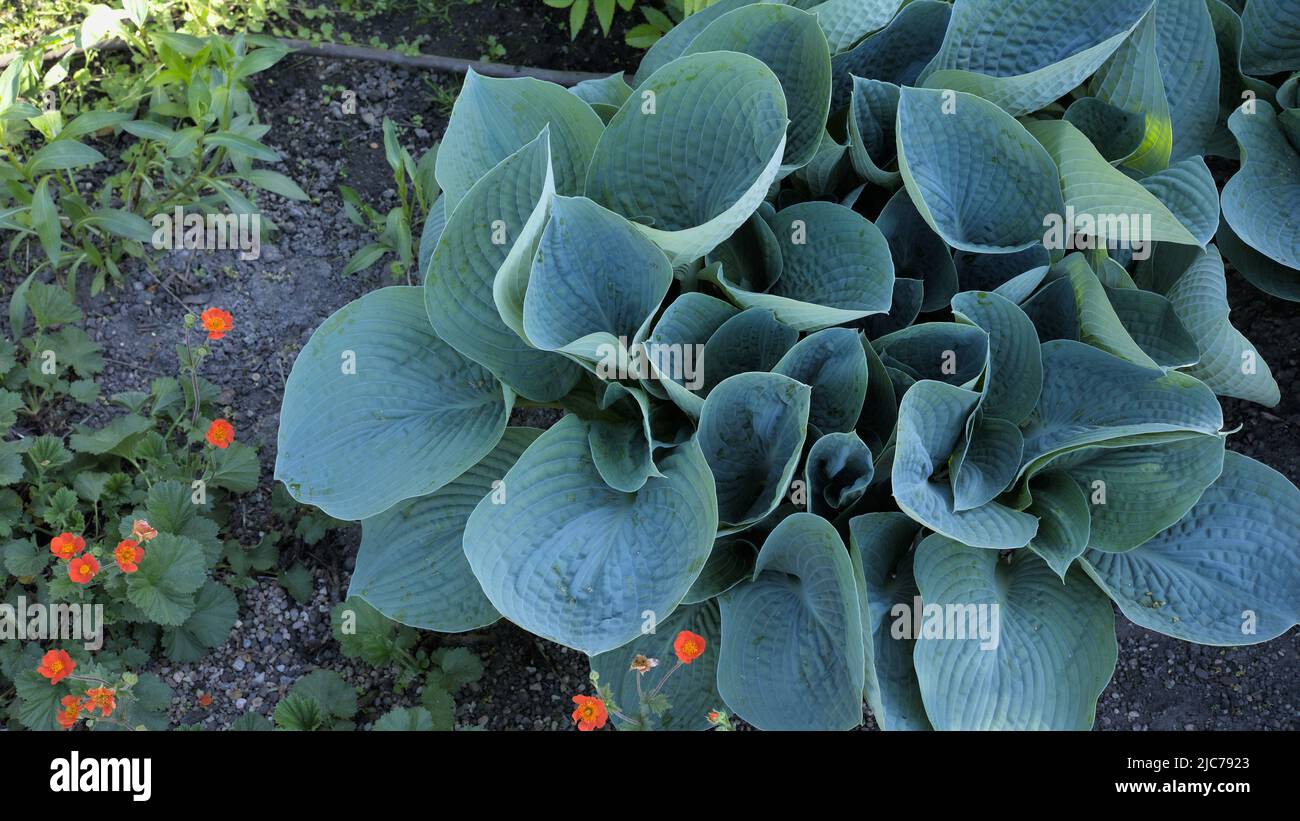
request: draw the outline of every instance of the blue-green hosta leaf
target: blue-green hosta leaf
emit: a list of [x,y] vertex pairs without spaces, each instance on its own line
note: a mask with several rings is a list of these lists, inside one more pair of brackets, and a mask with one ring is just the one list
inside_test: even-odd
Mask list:
[[718,18],[727,13],[757,0],[720,0],[715,3],[692,14],[687,16],[653,44],[643,57],[634,78],[634,83],[639,86],[653,73],[683,54],[693,39]]
[[1102,283],[1081,253],[1074,253],[1064,259],[1059,266],[1072,289],[1078,314],[1078,338],[1096,348],[1143,367],[1154,368],[1157,364],[1132,337],[1121,320]]
[[1182,373],[1138,366],[1093,347],[1070,340],[1055,340],[1042,344],[1044,382],[1039,405],[1025,429],[1024,471],[1042,460],[1081,447],[1144,436],[1156,439],[1163,437],[1185,438],[1188,433],[1217,434],[1223,422],[1222,411],[1212,391],[1194,378]]
[[[788,122],[786,102],[779,80],[765,64],[749,55],[732,52],[708,52],[680,57],[647,77],[610,122],[595,150],[586,182],[586,196],[628,219],[667,253],[674,265],[701,258],[733,233],[761,203],[780,167]],[[722,139],[733,149],[720,155],[715,149]]]
[[937,311],[947,307],[958,287],[958,277],[949,249],[940,237],[931,230],[917,210],[906,190],[901,188],[890,199],[877,218],[876,225],[886,237],[889,244],[896,277],[924,281],[923,300],[919,310],[925,312]]
[[1137,150],[1123,162],[1125,166],[1146,174],[1162,170],[1170,161],[1173,145],[1173,129],[1169,104],[1160,69],[1157,47],[1157,27],[1154,20],[1154,4],[1131,34],[1090,80],[1089,93],[1102,101],[1124,110],[1145,115],[1145,136]]
[[1176,161],[1204,154],[1214,132],[1218,113],[1220,67],[1218,47],[1209,11],[1204,0],[1157,0],[1154,9],[1154,25],[1156,32],[1156,51],[1172,124],[1171,160]]
[[880,453],[892,436],[897,419],[898,401],[887,369],[871,344],[864,336],[862,340],[868,366],[868,388],[862,411],[855,429],[859,435],[876,453]]
[[1047,151],[1016,120],[992,103],[967,93],[904,87],[900,96],[897,131],[899,165],[907,190],[927,223],[951,246],[968,251],[1002,253],[1022,250],[1042,242],[1043,215],[1064,213],[1064,206],[1056,176],[1056,167]]
[[1026,511],[1039,518],[1039,529],[1027,547],[1045,561],[1064,583],[1069,566],[1087,549],[1090,530],[1090,512],[1087,495],[1066,472],[1048,471],[1033,478],[1030,485],[1033,500]]
[[1085,234],[1095,238],[1096,243],[1131,247],[1154,240],[1196,245],[1201,244],[1157,196],[1109,164],[1081,132],[1067,121],[1029,121],[1025,127],[1046,149],[1058,167],[1065,206],[1072,212],[1056,212],[1054,216],[1061,220],[1056,237],[1049,232],[1047,248],[1064,249],[1065,234]]
[[1300,621],[1300,544],[1300,492],[1278,472],[1241,454],[1227,452],[1222,473],[1183,519],[1134,550],[1122,553],[1087,552],[1083,567],[1114,600],[1126,617],[1143,627],[1185,640],[1216,646],[1254,644],[1278,637]]
[[428,271],[429,262],[445,228],[448,215],[446,211],[446,197],[440,194],[429,210],[422,229],[418,249],[418,270],[423,273]]
[[495,500],[507,500],[511,489],[501,482],[508,470],[542,431],[529,428],[507,428],[500,442],[485,458],[434,493],[406,501],[362,522],[362,539],[347,596],[358,596],[388,618],[410,626],[444,632],[462,632],[491,624],[501,617],[482,592],[463,550],[463,535],[468,517],[483,498],[495,493]]
[[616,73],[603,78],[581,81],[568,90],[592,106],[600,105],[616,108],[621,107],[631,94],[633,89],[626,83],[623,73]]
[[[551,215],[540,240],[524,303],[524,327],[530,341],[539,348],[563,352],[586,362],[596,362],[623,351],[644,332],[672,282],[672,268],[661,250],[620,216],[583,197],[556,197],[552,201]],[[600,249],[601,265],[590,264],[593,248]]]
[[951,302],[954,315],[958,320],[970,322],[984,330],[989,337],[989,362],[982,406],[984,413],[1020,424],[1030,415],[1037,403],[1042,384],[1042,367],[1039,341],[1032,322],[1014,302],[996,293],[974,291],[957,294]]
[[653,438],[651,433],[649,400],[644,391],[618,383],[608,383],[599,405],[604,412],[591,420],[590,444],[594,461],[600,475],[611,488],[632,494],[641,488],[649,477],[660,475],[653,461]]
[[1199,155],[1174,162],[1167,168],[1141,180],[1140,184],[1154,195],[1192,235],[1200,246],[1204,246],[1212,239],[1219,224],[1220,210],[1217,186],[1203,159]]
[[854,45],[863,37],[884,27],[895,15],[906,0],[827,0],[809,8],[824,32],[833,54],[842,52]]
[[[1064,585],[1053,569],[1031,551],[1016,551],[1008,563],[991,551],[976,550],[935,534],[916,548],[914,573],[926,611],[920,620],[922,632],[914,651],[915,668],[927,714],[936,729],[1019,729],[1087,730],[1093,725],[1097,700],[1113,673],[1117,656],[1113,611],[1104,594],[1078,569],[1068,573]],[[925,627],[939,621],[937,637]],[[954,630],[948,634],[943,623],[952,623]]]
[[737,309],[722,300],[696,292],[680,294],[665,310],[644,345],[653,380],[644,382],[651,391],[656,385],[676,404],[693,418],[698,419],[703,403],[702,397],[694,392],[704,387],[703,357],[697,355],[723,323],[738,313]]
[[1237,143],[1227,126],[1228,117],[1246,100],[1252,96],[1256,99],[1271,102],[1275,100],[1275,89],[1266,82],[1242,73],[1242,24],[1238,11],[1221,0],[1206,0],[1218,47],[1220,71],[1219,88],[1219,112],[1214,133],[1207,148],[1208,153],[1237,160],[1239,153]]
[[[840,188],[842,183],[852,172],[852,165],[848,152],[848,145],[839,143],[827,132],[823,132],[817,151],[809,162],[794,173],[793,177],[807,188],[810,194],[815,197],[833,197]],[[851,207],[852,203],[849,198],[855,195],[851,193],[841,204]]]
[[732,301],[745,308],[757,307],[771,309],[780,321],[801,331],[813,331],[887,311],[892,297],[894,274],[887,241],[876,226],[851,209],[834,203],[815,201],[795,204],[778,212],[770,224],[781,248],[783,261],[780,279],[765,293],[751,292],[729,281],[726,271],[701,273],[712,277]]
[[[1131,287],[1105,287],[1105,293],[1115,314],[1129,336],[1154,363],[1163,367],[1184,367],[1193,365],[1199,360],[1200,354],[1196,342],[1184,326],[1169,300],[1159,294]],[[1122,274],[1123,269],[1115,266]]]
[[708,395],[719,383],[732,376],[752,371],[765,372],[772,370],[795,344],[799,333],[793,328],[778,321],[771,311],[753,307],[734,315],[723,323],[704,345],[702,356],[705,368],[702,395]]
[[989,342],[988,334],[979,327],[959,323],[933,322],[915,325],[873,340],[872,345],[886,365],[902,370],[914,380],[932,379],[963,387],[970,387],[984,370],[988,360]]
[[[680,606],[655,627],[655,632],[640,635],[628,645],[590,657],[591,670],[599,674],[601,684],[610,686],[614,701],[622,712],[640,722],[648,720],[648,727],[638,725],[637,729],[682,730],[704,730],[709,728],[708,713],[720,706],[721,699],[717,690],[718,649],[721,642],[720,610],[716,601],[710,600],[701,604]],[[674,637],[684,629],[705,638],[705,653],[676,671],[659,692],[667,699],[668,707],[663,713],[656,715],[648,710],[641,716],[636,673],[629,665],[636,654],[656,659],[661,663],[642,677],[641,690],[648,695],[675,664],[672,648]],[[614,726],[622,728],[624,723],[613,716]]]
[[426,315],[422,288],[401,286],[378,289],[350,303],[324,321],[300,353],[287,380],[278,435],[275,475],[298,501],[317,506],[335,518],[357,520],[378,514],[401,500],[432,493],[484,457],[500,439],[513,402],[513,393],[503,387],[487,369],[465,358],[435,335]]
[[783,520],[768,537],[758,558],[752,581],[738,585],[721,598],[722,636],[718,666],[718,691],[730,709],[747,722],[761,729],[834,730],[850,729],[861,723],[865,668],[863,624],[853,568],[846,548],[832,526],[822,518],[800,511]]
[[1243,35],[1242,50],[1242,64],[1246,72],[1259,75],[1300,69],[1300,3],[1295,0],[1252,0],[1246,7],[1241,17]]
[[960,291],[993,290],[1022,274],[1051,263],[1051,255],[1041,243],[1021,251],[1009,254],[991,253],[976,253],[965,251],[956,251],[953,255]]
[[1250,247],[1289,269],[1300,269],[1300,155],[1287,140],[1279,126],[1273,108],[1267,103],[1256,101],[1253,113],[1247,113],[1245,105],[1233,113],[1228,124],[1240,144],[1243,166],[1224,186],[1222,197],[1223,216],[1235,234]]
[[925,712],[913,662],[915,638],[898,629],[897,607],[914,608],[919,596],[913,573],[911,547],[920,526],[902,513],[866,513],[849,520],[851,555],[861,566],[859,595],[866,601],[864,633],[870,633],[873,657],[868,660],[868,679],[874,678],[877,684],[876,692],[866,692],[868,705],[883,730],[930,730],[931,726]]
[[1192,264],[1170,288],[1167,297],[1188,331],[1195,340],[1200,352],[1199,362],[1186,370],[1220,395],[1237,397],[1272,407],[1280,401],[1280,389],[1269,368],[1250,341],[1235,329],[1230,322],[1224,267],[1217,248],[1210,246],[1207,251],[1199,254]]
[[837,110],[848,104],[851,91],[851,75],[888,82],[898,86],[913,85],[923,70],[940,48],[952,11],[952,5],[934,0],[913,0],[904,6],[886,27],[868,36],[850,50],[832,57],[832,110]]
[[868,374],[866,357],[856,331],[845,328],[831,328],[810,335],[793,346],[771,370],[810,386],[812,390],[809,423],[822,433],[852,431],[859,417],[867,390]]
[[1226,220],[1220,224],[1216,242],[1226,260],[1232,264],[1251,284],[1267,293],[1282,299],[1300,302],[1300,270],[1283,265],[1248,245],[1237,236]]
[[805,476],[808,511],[829,519],[838,511],[847,509],[864,495],[874,476],[874,464],[871,451],[854,432],[825,434],[811,446],[805,465]]
[[900,90],[898,86],[885,82],[851,76],[852,87],[846,125],[849,142],[849,155],[855,171],[862,178],[882,187],[895,187],[902,178],[896,168],[897,143],[895,131]]
[[914,519],[934,530],[973,546],[1003,549],[1025,546],[1034,534],[1037,524],[1033,517],[994,502],[969,510],[956,511],[951,486],[940,476],[965,429],[967,417],[974,411],[981,395],[942,382],[923,380],[912,386],[904,396],[900,406],[892,474],[893,494],[900,508]]
[[500,379],[530,400],[551,402],[566,394],[582,373],[578,365],[558,354],[534,349],[502,320],[492,293],[498,272],[510,253],[531,254],[542,231],[553,186],[549,157],[547,130],[489,171],[470,188],[449,220],[432,254],[424,285],[425,306],[435,333],[459,352],[489,369]]
[[605,125],[589,105],[559,85],[527,77],[502,79],[486,77],[471,70],[455,103],[436,160],[436,178],[444,193],[446,214],[452,215],[471,186],[496,165],[533,140],[549,125],[551,161],[554,170],[556,191],[564,195],[581,194],[589,163]]
[[1011,484],[1017,474],[1023,449],[1023,437],[1014,423],[985,413],[982,408],[968,418],[965,435],[951,459],[949,465],[954,510],[961,511],[975,509],[989,502]]
[[1050,269],[1046,264],[1029,270],[1013,277],[995,288],[993,292],[1009,300],[1018,305],[1023,305],[1046,278]]
[[743,580],[752,577],[754,564],[758,549],[742,535],[721,538],[716,541],[703,570],[682,601],[683,605],[697,604],[721,595]]
[[670,450],[657,464],[664,478],[651,477],[636,494],[621,493],[604,485],[590,454],[588,425],[570,414],[534,441],[505,476],[506,502],[498,505],[489,496],[478,504],[465,526],[464,547],[471,567],[489,601],[504,616],[532,633],[592,655],[618,648],[639,636],[647,609],[663,618],[677,606],[705,565],[717,528],[717,500],[708,466],[695,439]]
[[1106,160],[1112,164],[1119,164],[1128,159],[1141,145],[1145,135],[1145,115],[1139,112],[1130,112],[1092,97],[1083,97],[1070,104],[1063,119],[1078,128]]
[[806,435],[811,389],[785,376],[768,373],[742,373],[724,380],[707,397],[700,417],[698,439],[716,485],[719,518],[726,526],[743,527],[763,519],[777,507],[790,483],[799,460]]
[[706,257],[706,264],[721,264],[729,279],[740,287],[750,291],[767,291],[780,277],[783,265],[780,245],[767,220],[757,210],[740,228]]
[[874,315],[855,322],[850,326],[860,328],[868,339],[873,340],[908,327],[918,318],[925,295],[925,286],[923,281],[917,279],[895,278],[891,307],[887,313]]
[[1032,0],[964,0],[956,5],[942,47],[922,78],[927,87],[962,91],[978,95],[1001,106],[1015,117],[1036,111],[1072,90],[1097,70],[1129,36],[1151,4],[1151,0],[1065,0],[1049,3]]
[[786,99],[790,122],[787,129],[782,171],[787,172],[803,166],[812,159],[820,143],[829,109],[831,74],[830,61],[831,51],[819,25],[819,18],[791,6],[768,3],[759,3],[744,6],[719,17],[692,40],[682,55],[714,51],[730,51],[748,54],[764,62],[779,80]]

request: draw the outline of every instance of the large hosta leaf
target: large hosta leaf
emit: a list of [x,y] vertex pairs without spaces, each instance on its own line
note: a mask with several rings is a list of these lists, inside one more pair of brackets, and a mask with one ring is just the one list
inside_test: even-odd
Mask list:
[[1253,0],[1247,4],[1241,18],[1243,35],[1242,50],[1242,64],[1247,72],[1261,75],[1300,69],[1300,4],[1294,0]]
[[841,108],[848,102],[851,89],[850,75],[883,81],[896,85],[913,85],[942,44],[952,10],[948,3],[935,0],[913,0],[904,6],[886,27],[868,36],[850,50],[832,57],[832,111]]
[[[586,182],[586,196],[632,221],[678,264],[695,260],[712,250],[745,221],[763,199],[781,164],[788,121],[785,95],[775,74],[762,62],[748,55],[732,52],[707,52],[680,57],[647,77],[609,123],[595,150]],[[724,142],[729,148],[725,153],[717,150]]]
[[492,293],[498,272],[511,252],[531,256],[543,227],[553,190],[553,179],[550,168],[548,132],[544,133],[498,164],[469,189],[433,251],[425,282],[425,305],[436,334],[463,354],[481,364],[528,399],[551,402],[566,394],[580,376],[580,366],[558,354],[534,349],[503,322]]
[[739,312],[736,308],[721,300],[696,292],[681,294],[667,307],[643,345],[654,380],[646,383],[650,391],[657,387],[693,418],[698,418],[704,400],[694,392],[704,387],[703,357],[697,355],[720,327]]
[[692,439],[667,452],[657,463],[663,478],[651,477],[636,494],[621,493],[606,486],[594,466],[588,442],[589,425],[569,415],[534,441],[505,476],[506,502],[497,505],[490,496],[480,502],[465,525],[465,554],[488,599],[502,615],[533,633],[592,655],[618,648],[639,636],[646,610],[663,619],[677,606],[705,565],[717,528],[717,501],[709,468],[697,443]]
[[983,292],[964,292],[953,297],[952,304],[953,316],[978,326],[989,335],[989,364],[986,376],[982,408],[985,413],[1019,424],[1028,417],[1037,403],[1042,385],[1042,367],[1039,341],[1032,322],[1014,302],[995,293]]
[[857,332],[844,328],[831,328],[810,335],[793,346],[772,369],[775,373],[786,375],[812,388],[809,423],[822,433],[850,431],[854,428],[865,400],[868,381],[867,360]]
[[704,404],[699,424],[699,442],[717,487],[718,515],[724,524],[743,527],[764,518],[779,504],[793,476],[805,440],[811,391],[809,387],[780,374],[744,373],[726,379],[713,390]]
[[755,371],[764,372],[772,370],[798,340],[798,331],[778,321],[772,311],[759,308],[751,308],[734,315],[721,324],[704,345],[702,355],[705,365],[703,394],[707,394],[725,379],[738,374]]
[[1067,0],[1045,3],[1034,0],[964,0],[956,4],[942,47],[922,79],[927,87],[950,89],[976,94],[998,104],[1015,117],[1033,112],[1069,92],[1097,70],[1125,40],[1151,5],[1151,0]]
[[559,85],[527,77],[502,79],[486,77],[471,70],[455,103],[436,161],[436,177],[444,193],[446,214],[450,217],[472,185],[497,164],[536,138],[549,125],[551,158],[557,191],[567,196],[581,193],[590,160],[604,128],[602,121],[589,105]]
[[796,513],[782,521],[768,537],[757,560],[753,580],[735,587],[721,598],[722,636],[717,689],[729,707],[747,722],[761,729],[831,730],[851,728],[861,723],[865,667],[863,625],[853,568],[843,542],[828,521],[807,513]]
[[510,488],[501,482],[511,466],[542,431],[529,428],[508,428],[495,448],[485,458],[433,494],[404,501],[362,523],[362,539],[347,595],[360,597],[388,618],[418,628],[449,632],[462,632],[494,623],[501,617],[480,589],[463,550],[463,534],[468,517],[481,500],[495,492],[498,499],[508,499]]
[[[1113,674],[1117,655],[1113,612],[1104,594],[1078,569],[1067,574],[1064,585],[1053,569],[1031,551],[1015,551],[1008,563],[991,551],[976,550],[935,534],[918,546],[914,562],[915,578],[925,605],[913,659],[926,711],[936,729],[1087,730],[1093,725],[1097,698]],[[927,632],[927,625],[938,625],[938,632]]]
[[1047,151],[1010,115],[985,99],[959,92],[904,87],[900,97],[897,128],[899,165],[907,190],[927,223],[952,247],[970,251],[1004,253],[1026,249],[1042,241],[1043,215],[1064,213],[1064,206],[1056,177],[1056,167]]
[[823,30],[833,53],[844,51],[866,35],[880,29],[889,22],[906,0],[827,0],[809,8]]
[[1089,82],[1092,96],[1118,108],[1145,116],[1145,135],[1137,150],[1124,161],[1124,165],[1142,173],[1153,173],[1167,167],[1173,148],[1173,129],[1169,103],[1160,69],[1157,47],[1157,30],[1154,7]]
[[299,355],[286,383],[278,437],[275,475],[299,501],[317,506],[337,519],[361,519],[378,514],[399,501],[435,491],[484,457],[500,439],[514,398],[487,369],[467,359],[435,335],[426,315],[423,288],[400,286],[376,290],[344,306],[319,326]]
[[1240,144],[1243,166],[1224,186],[1222,197],[1223,216],[1234,233],[1249,246],[1279,264],[1292,269],[1300,269],[1300,156],[1287,140],[1278,124],[1273,108],[1265,102],[1255,101],[1253,113],[1247,113],[1245,105],[1233,113],[1228,124]]
[[1267,641],[1288,631],[1300,618],[1300,492],[1278,472],[1247,457],[1230,452],[1225,455],[1223,473],[1182,520],[1134,550],[1123,553],[1087,552],[1084,567],[1111,597],[1129,619],[1146,628],[1189,641],[1213,645],[1243,645]]
[[[611,687],[613,697],[620,710],[638,722],[637,729],[682,730],[704,730],[710,727],[708,712],[722,706],[716,683],[721,634],[720,611],[716,599],[693,605],[682,605],[655,626],[654,632],[642,634],[627,645],[591,657],[591,669],[600,675],[600,683]],[[637,683],[638,673],[630,668],[633,656],[640,655],[659,660],[660,665],[644,675],[641,690],[648,695],[675,664],[672,647],[674,638],[683,629],[705,638],[705,652],[688,665],[684,665],[669,678],[660,691],[669,705],[665,711],[657,715],[648,710],[641,715]],[[624,723],[614,716],[615,727],[625,727]]]
[[681,56],[694,38],[721,16],[741,7],[756,2],[756,0],[721,0],[686,17],[674,26],[648,50],[638,67],[633,83],[640,86],[650,75],[670,62]]
[[1177,161],[1204,153],[1214,133],[1218,111],[1220,69],[1218,48],[1209,10],[1204,0],[1157,0],[1154,10],[1157,55],[1171,119],[1172,141],[1171,159]]

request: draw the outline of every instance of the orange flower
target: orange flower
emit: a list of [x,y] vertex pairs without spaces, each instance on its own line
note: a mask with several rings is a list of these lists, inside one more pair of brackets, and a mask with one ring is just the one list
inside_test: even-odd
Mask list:
[[50,544],[50,552],[61,559],[68,560],[85,550],[85,541],[81,536],[65,532],[54,537]]
[[145,519],[138,519],[133,522],[132,531],[132,535],[137,542],[147,542],[157,536],[158,532]]
[[595,697],[580,695],[576,695],[571,698],[577,706],[572,715],[573,720],[577,723],[579,731],[589,731],[603,727],[608,717],[606,708],[602,699]]
[[674,640],[673,649],[681,663],[688,664],[703,654],[706,644],[704,637],[689,631],[681,631]]
[[200,319],[203,326],[208,332],[208,340],[221,340],[225,334],[233,329],[233,318],[230,312],[217,308],[209,308],[202,312]]
[[227,448],[234,440],[234,430],[232,425],[227,421],[223,419],[217,419],[212,422],[206,434],[206,438],[209,444],[221,449]]
[[717,724],[721,719],[721,715],[717,710],[711,711],[707,714],[707,719],[710,723]]
[[199,705],[205,708],[209,707],[212,703],[212,698],[210,694],[206,693],[201,693],[197,700]]
[[135,540],[124,540],[119,542],[114,552],[117,565],[124,573],[134,573],[139,569],[138,564],[144,557],[144,551]]
[[76,669],[76,664],[65,650],[51,650],[44,654],[36,671],[50,680],[51,685],[55,685],[71,674]]
[[83,709],[89,714],[97,708],[101,710],[103,717],[109,717],[116,707],[115,692],[112,688],[102,687],[93,688],[86,691],[87,700],[82,705]]
[[88,584],[100,570],[100,565],[94,557],[88,554],[71,560],[68,566],[69,578],[74,582],[80,584]]
[[77,697],[72,695],[62,697],[61,702],[63,709],[56,716],[57,723],[65,729],[71,729],[79,719],[81,709],[81,705]]

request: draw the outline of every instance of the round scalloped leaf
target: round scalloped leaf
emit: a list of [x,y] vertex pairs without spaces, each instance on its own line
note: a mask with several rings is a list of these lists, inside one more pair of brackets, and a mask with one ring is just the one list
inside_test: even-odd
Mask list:
[[1228,451],[1222,474],[1183,519],[1136,549],[1122,553],[1087,552],[1083,566],[1116,603],[1127,618],[1143,627],[1187,641],[1219,646],[1255,644],[1280,636],[1300,621],[1300,514],[1300,492],[1281,474],[1246,456]]
[[994,104],[976,96],[955,91],[903,88],[900,97],[897,129],[899,166],[908,192],[927,223],[952,247],[970,251],[1004,253],[1023,250],[1043,241],[1043,215],[1065,212],[1055,165],[1047,152],[1016,120]]
[[865,666],[863,628],[854,572],[847,549],[832,526],[822,518],[801,511],[784,519],[769,535],[757,559],[753,580],[735,587],[721,598],[722,637],[718,667],[718,690],[729,709],[758,729],[847,730],[861,724]]
[[[624,713],[638,721],[648,717],[649,727],[638,726],[634,729],[677,730],[705,730],[711,728],[708,713],[720,706],[716,675],[721,637],[720,609],[716,601],[710,600],[696,605],[681,605],[655,627],[655,632],[640,635],[628,645],[590,657],[591,670],[600,675],[600,684],[610,686],[614,701]],[[658,716],[648,710],[646,716],[639,715],[640,702],[636,678],[642,674],[631,669],[630,663],[635,655],[659,660],[659,665],[644,675],[641,684],[642,692],[650,693],[676,663],[673,657],[673,638],[684,629],[705,638],[705,650],[702,655],[674,672],[660,691],[669,706]],[[621,728],[625,726],[617,716],[611,716],[615,726]]]
[[991,551],[976,550],[935,534],[921,543],[915,554],[914,573],[926,609],[921,615],[921,634],[916,642],[914,662],[926,711],[936,730],[1088,730],[1093,724],[1097,700],[1114,672],[1117,654],[1113,611],[1105,596],[1079,569],[1068,573],[1064,585],[1053,569],[1031,551],[1016,551],[1007,562]]
[[1252,74],[1263,75],[1300,69],[1300,3],[1295,0],[1250,0],[1241,16],[1243,41],[1241,59],[1244,70]]
[[704,271],[701,277],[711,277],[732,301],[743,307],[770,308],[781,322],[801,331],[814,331],[889,310],[894,280],[893,265],[887,241],[875,225],[848,207],[822,201],[812,201],[789,206],[776,214],[770,224],[782,251],[782,276],[764,293],[749,291],[727,280],[726,271]]
[[1232,114],[1228,123],[1241,148],[1243,166],[1225,185],[1222,194],[1223,216],[1235,234],[1249,246],[1279,264],[1292,269],[1300,269],[1300,155],[1288,141],[1279,126],[1273,108],[1265,102],[1256,101],[1254,113],[1247,114],[1244,106]]
[[857,421],[865,399],[868,381],[867,360],[856,331],[845,328],[831,328],[811,334],[793,346],[771,370],[790,377],[812,388],[809,423],[822,433],[852,431]]
[[417,628],[447,632],[463,632],[495,623],[501,616],[482,592],[463,550],[463,534],[469,516],[482,499],[496,492],[498,498],[508,498],[509,488],[501,483],[509,469],[542,431],[530,428],[507,428],[497,446],[482,460],[433,494],[405,501],[362,522],[362,539],[347,596],[358,596],[389,619]]
[[787,130],[782,170],[787,173],[808,163],[816,152],[822,137],[830,103],[830,50],[817,17],[788,5],[761,3],[744,6],[722,15],[694,38],[682,54],[687,55],[713,51],[728,51],[748,54],[764,62],[780,81],[786,100],[790,122]]
[[[556,196],[552,201],[551,214],[538,246],[524,302],[524,327],[530,341],[539,348],[560,351],[593,364],[624,353],[633,339],[638,339],[659,307],[674,277],[666,256],[625,219],[585,198]],[[591,265],[592,249],[600,249],[601,265]]]
[[464,547],[469,563],[492,605],[509,620],[540,636],[591,655],[618,648],[639,636],[645,613],[670,614],[694,582],[707,560],[717,528],[717,502],[707,462],[693,438],[671,450],[657,464],[663,478],[652,477],[633,495],[608,488],[594,467],[589,446],[589,426],[570,414],[535,440],[504,477],[506,499],[502,505],[487,496],[476,507],[465,526]]
[[456,100],[436,159],[435,174],[446,200],[446,213],[450,217],[473,184],[499,163],[533,140],[549,125],[551,160],[554,170],[556,191],[567,196],[581,193],[589,164],[605,125],[588,104],[559,85],[527,77],[501,79],[482,76],[471,69]]
[[975,409],[981,395],[938,381],[923,380],[912,386],[904,395],[900,407],[891,477],[894,497],[902,511],[931,529],[973,546],[1001,549],[1023,547],[1033,536],[1038,523],[1035,518],[995,502],[967,510],[956,510],[954,496],[950,483],[936,478],[954,452],[965,429],[967,418]]
[[192,539],[167,533],[161,533],[149,542],[146,560],[142,561],[138,571],[126,576],[126,598],[151,621],[164,626],[181,626],[195,612],[195,593],[205,584],[206,568],[202,547]]
[[530,255],[542,230],[553,191],[552,179],[547,131],[498,164],[472,186],[450,218],[432,254],[424,285],[425,307],[436,334],[461,353],[492,371],[496,376],[528,399],[551,402],[566,394],[581,375],[580,366],[560,355],[535,349],[517,335],[502,319],[493,296],[495,277],[512,252]]
[[[785,96],[777,78],[765,64],[749,55],[732,52],[709,52],[681,57],[655,71],[638,88],[611,120],[595,150],[586,182],[586,196],[632,221],[667,254],[674,265],[701,258],[733,233],[762,202],[780,167],[788,121]],[[724,139],[730,149],[720,155],[716,148]]]
[[726,526],[741,527],[760,521],[775,509],[785,494],[800,458],[807,431],[811,388],[781,374],[749,372],[729,377],[710,392],[700,416],[698,440],[716,485],[719,518]]
[[1150,0],[1061,0],[1047,4],[1037,0],[966,0],[956,5],[942,46],[923,78],[926,87],[952,89],[975,94],[996,103],[1015,117],[1031,113],[1062,97],[1092,75],[1129,35],[1150,6]]
[[500,439],[513,403],[513,392],[503,388],[489,370],[465,358],[435,335],[426,314],[422,287],[392,286],[373,291],[346,305],[322,323],[299,354],[286,383],[278,437],[275,475],[298,501],[319,507],[334,518],[357,520],[376,515],[401,500],[432,493],[484,457]]

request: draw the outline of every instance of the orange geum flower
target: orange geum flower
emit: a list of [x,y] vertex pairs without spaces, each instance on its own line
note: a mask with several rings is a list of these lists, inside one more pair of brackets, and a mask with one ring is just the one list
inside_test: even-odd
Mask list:
[[217,419],[212,422],[206,434],[206,438],[209,444],[221,449],[228,447],[234,440],[235,435],[233,426],[226,420],[222,419]]
[[211,706],[213,700],[211,695],[205,692],[198,695],[197,701],[200,706],[206,708]]
[[65,531],[54,537],[50,544],[50,552],[61,559],[67,560],[79,554],[85,549],[86,543],[82,537]]
[[681,631],[674,640],[673,649],[681,663],[688,664],[703,654],[706,646],[706,640],[700,635],[687,631]]
[[577,723],[580,731],[589,731],[603,727],[607,720],[608,716],[606,708],[602,698],[580,695],[576,695],[571,698],[577,706],[572,715],[573,720]]
[[92,556],[88,554],[72,559],[69,563],[68,567],[69,579],[78,584],[88,584],[100,570],[100,563]]
[[86,691],[87,698],[82,707],[89,714],[97,708],[101,710],[103,717],[109,717],[116,707],[115,690],[111,688],[101,686],[97,688],[93,688]]
[[144,557],[144,551],[135,540],[122,540],[118,544],[114,552],[117,565],[124,573],[134,573],[139,569],[138,564]]
[[62,709],[56,716],[57,723],[65,729],[71,729],[79,719],[81,710],[81,704],[78,698],[72,695],[68,695],[61,698]]
[[142,519],[138,519],[133,521],[132,530],[132,535],[137,542],[146,542],[155,538],[158,534],[157,530],[152,527],[147,520]]
[[65,650],[49,650],[42,658],[37,670],[39,674],[49,679],[51,685],[55,685],[71,674],[76,669],[76,664]]
[[217,308],[209,308],[202,312],[200,319],[203,326],[208,332],[208,340],[221,340],[226,333],[233,329],[233,318],[230,312]]

